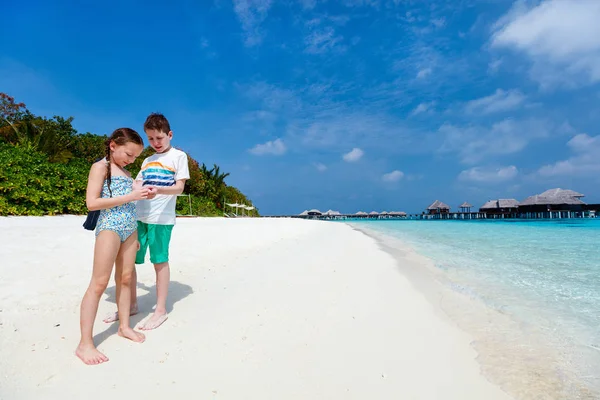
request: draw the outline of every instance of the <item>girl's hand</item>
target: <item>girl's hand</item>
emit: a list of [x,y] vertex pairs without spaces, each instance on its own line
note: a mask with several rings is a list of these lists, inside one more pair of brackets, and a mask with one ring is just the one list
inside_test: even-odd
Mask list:
[[130,194],[131,198],[132,196],[132,201],[135,201],[147,199],[149,191],[148,188],[142,187],[134,187],[134,188]]

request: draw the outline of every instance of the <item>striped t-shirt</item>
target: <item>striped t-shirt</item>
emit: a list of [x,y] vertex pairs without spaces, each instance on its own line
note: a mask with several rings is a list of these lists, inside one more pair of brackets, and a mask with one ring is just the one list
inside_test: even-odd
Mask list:
[[[142,180],[144,186],[149,186],[166,187],[175,185],[176,181],[183,179],[189,179],[188,159],[186,153],[174,148],[172,148],[164,153],[157,153],[145,159],[139,172],[135,180]],[[137,202],[137,214],[138,220],[146,223],[164,225],[174,225],[175,221],[176,195],[156,195],[156,197],[150,200],[141,200]]]

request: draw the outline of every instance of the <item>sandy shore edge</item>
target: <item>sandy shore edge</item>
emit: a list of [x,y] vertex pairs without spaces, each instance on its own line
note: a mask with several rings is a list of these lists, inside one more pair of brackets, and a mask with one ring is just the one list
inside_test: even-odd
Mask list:
[[438,267],[433,260],[421,254],[412,247],[399,239],[359,223],[350,222],[346,224],[376,241],[380,249],[391,255],[396,261],[399,270],[430,303],[438,315],[448,323],[464,332],[471,338],[471,346],[477,353],[477,361],[484,377],[515,398],[521,399],[540,398],[557,400],[567,398],[583,400],[591,400],[599,398],[600,394],[592,389],[574,370],[568,369],[570,354],[562,354],[544,334],[530,325],[524,330],[520,323],[508,314],[490,307],[461,289]]

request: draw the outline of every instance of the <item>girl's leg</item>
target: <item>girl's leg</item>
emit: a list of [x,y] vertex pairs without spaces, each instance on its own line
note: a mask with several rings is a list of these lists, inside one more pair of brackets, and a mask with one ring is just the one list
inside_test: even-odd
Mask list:
[[[130,316],[136,315],[139,311],[137,300],[137,274],[136,269],[134,264],[132,276],[131,293],[131,299]],[[119,316],[118,312],[111,312],[102,320],[106,323],[111,323],[119,320]],[[139,235],[138,240],[137,250],[140,251]],[[117,288],[120,286],[116,281],[116,283]],[[117,274],[115,277],[115,282],[117,277]]]
[[137,237],[137,232],[133,232],[122,244],[116,258],[116,270],[115,274],[117,285],[117,298],[118,314],[120,323],[119,330],[120,335],[136,342],[143,342],[145,338],[144,334],[134,331],[130,326],[131,292],[131,287],[134,283],[133,276],[135,265],[135,258],[138,246]]
[[76,351],[76,355],[85,363],[89,365],[102,363],[108,361],[107,357],[97,350],[93,342],[93,327],[100,299],[108,284],[114,263],[121,244],[119,236],[115,232],[107,231],[101,231],[98,235],[95,242],[93,268],[92,278],[81,303],[80,318],[81,339]]

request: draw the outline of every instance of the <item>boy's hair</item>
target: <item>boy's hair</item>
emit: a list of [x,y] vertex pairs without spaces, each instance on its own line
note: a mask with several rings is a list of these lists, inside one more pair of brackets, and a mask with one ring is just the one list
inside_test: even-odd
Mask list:
[[114,142],[117,146],[121,146],[131,142],[139,145],[143,147],[143,141],[141,137],[135,130],[126,127],[116,129],[105,142],[105,154],[107,162],[106,180],[110,195],[112,198],[111,181],[111,166],[110,162],[112,153],[110,148],[110,144]]
[[155,130],[160,132],[167,133],[171,131],[169,123],[167,119],[163,114],[157,113],[151,113],[147,118],[144,124],[144,131],[151,130]]

